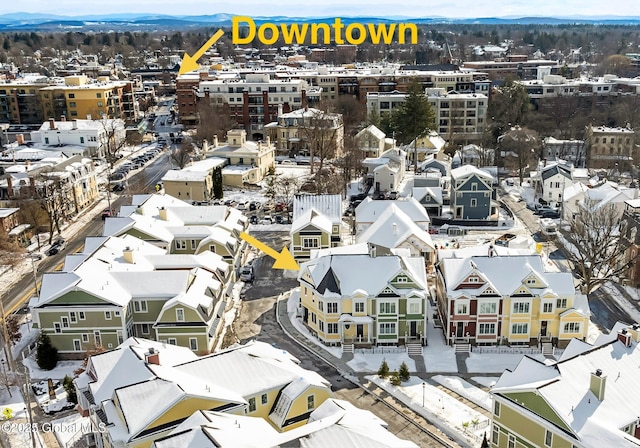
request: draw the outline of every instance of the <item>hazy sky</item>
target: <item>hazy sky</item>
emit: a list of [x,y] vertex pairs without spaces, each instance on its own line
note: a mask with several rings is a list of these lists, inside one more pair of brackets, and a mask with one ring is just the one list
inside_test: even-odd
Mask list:
[[260,1],[256,0],[109,0],[105,1],[69,0],[23,0],[15,2],[3,0],[0,13],[25,12],[70,15],[105,14],[138,12],[180,15],[192,15],[226,13],[260,16],[286,15],[291,16],[355,16],[353,15],[427,17],[431,16],[462,17],[546,16],[601,16],[605,15],[630,16],[640,16],[640,2],[633,0],[612,0],[605,2],[593,0],[517,0],[502,1],[482,0],[408,0],[394,1],[366,0],[317,0],[313,1],[269,0]]

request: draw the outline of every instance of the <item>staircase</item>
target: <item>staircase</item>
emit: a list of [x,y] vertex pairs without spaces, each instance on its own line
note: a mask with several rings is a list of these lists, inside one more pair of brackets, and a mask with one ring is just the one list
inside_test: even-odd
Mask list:
[[553,346],[551,342],[543,342],[542,345],[542,355],[545,356],[553,356],[554,354],[554,350]]
[[343,343],[342,346],[342,352],[345,353],[354,353],[354,344],[352,343]]
[[407,354],[410,356],[422,356],[423,354],[422,349],[422,345],[419,343],[407,343],[406,346]]
[[471,351],[471,344],[469,343],[455,343],[454,346],[454,353],[470,353]]

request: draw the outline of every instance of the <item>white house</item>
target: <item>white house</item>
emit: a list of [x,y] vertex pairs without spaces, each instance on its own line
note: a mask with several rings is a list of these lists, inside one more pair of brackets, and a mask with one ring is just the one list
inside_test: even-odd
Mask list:
[[355,221],[356,235],[360,235],[364,231],[378,221],[387,209],[392,207],[401,211],[422,230],[428,231],[430,222],[430,218],[425,209],[416,199],[412,197],[395,200],[373,200],[367,196],[355,210]]
[[536,197],[543,200],[548,203],[557,207],[563,202],[563,194],[566,188],[573,183],[572,170],[572,166],[559,162],[554,162],[540,168],[534,181],[536,193]]

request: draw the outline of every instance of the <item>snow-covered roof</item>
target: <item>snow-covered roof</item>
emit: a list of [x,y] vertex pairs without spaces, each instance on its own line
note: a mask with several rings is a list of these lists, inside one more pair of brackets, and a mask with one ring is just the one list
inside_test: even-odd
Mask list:
[[392,207],[405,213],[412,221],[420,223],[429,223],[430,219],[424,207],[413,197],[396,200],[374,200],[367,196],[355,210],[356,219],[356,223],[372,223],[380,218],[387,208]]
[[227,159],[215,157],[211,157],[203,160],[193,161],[188,165],[181,169],[168,170],[162,178],[162,181],[202,181],[210,175],[212,169],[226,165]]
[[15,213],[16,213],[21,209],[17,208],[0,208],[0,218],[6,218],[10,216]]
[[293,220],[294,222],[301,216],[312,208],[330,220],[332,224],[337,224],[341,223],[342,215],[342,210],[341,195],[329,195],[327,194],[319,195],[298,194],[294,197],[293,204]]
[[[505,371],[492,390],[492,394],[505,395],[518,392],[533,392],[544,400],[555,414],[556,424],[566,427],[571,432],[575,434],[582,447],[593,448],[605,446],[618,447],[637,447],[637,440],[622,430],[637,420],[637,397],[640,393],[640,384],[637,380],[637,371],[640,360],[637,332],[627,327],[632,339],[629,347],[616,338],[617,332],[603,344],[593,346],[588,350],[584,350],[585,343],[581,343],[579,349],[571,349],[576,355],[569,357],[564,357],[557,363],[546,365],[528,357],[524,358],[513,371]],[[589,387],[594,377],[604,382],[604,397],[600,400]],[[526,406],[522,403],[511,401],[521,406]],[[595,374],[599,369],[600,375]]]
[[450,175],[453,180],[459,179],[467,177],[471,175],[475,175],[481,178],[487,179],[492,181],[494,176],[472,165],[465,165],[457,168],[452,169]]
[[376,138],[381,140],[385,138],[386,134],[374,125],[369,125],[369,126],[361,130],[356,134],[356,138],[359,138],[366,133],[370,133],[372,135]]
[[384,289],[394,277],[404,271],[418,286],[419,290],[424,291],[428,290],[423,257],[410,257],[394,255],[385,255],[372,257],[368,254],[359,255],[343,254],[338,254],[318,257],[302,264],[298,278],[300,280],[308,273],[312,280],[314,287],[320,294],[329,295],[351,296],[358,290],[366,291],[369,295],[374,296]]
[[327,233],[332,234],[332,223],[330,219],[312,208],[297,217],[299,218],[293,220],[291,227],[291,234],[297,232],[308,225],[311,225]]
[[433,251],[434,245],[430,234],[417,225],[410,217],[394,204],[391,204],[378,218],[375,222],[356,237],[356,242],[360,243],[367,242],[390,248],[394,248],[406,243],[423,248],[420,252],[427,252],[427,249]]
[[427,196],[432,197],[437,204],[442,205],[443,203],[443,195],[441,187],[412,187],[412,197],[419,201],[420,201]]

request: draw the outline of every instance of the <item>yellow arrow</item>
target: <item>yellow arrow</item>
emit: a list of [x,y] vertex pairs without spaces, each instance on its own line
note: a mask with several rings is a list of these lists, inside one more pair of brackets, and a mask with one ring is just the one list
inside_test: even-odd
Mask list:
[[298,264],[285,246],[280,253],[248,234],[242,231],[240,238],[272,258],[276,260],[273,266],[274,269],[293,270],[298,270],[300,269]]
[[185,51],[180,67],[179,71],[179,75],[198,69],[199,67],[197,60],[201,58],[208,49],[214,44],[224,35],[224,31],[220,29],[192,56],[188,55]]

